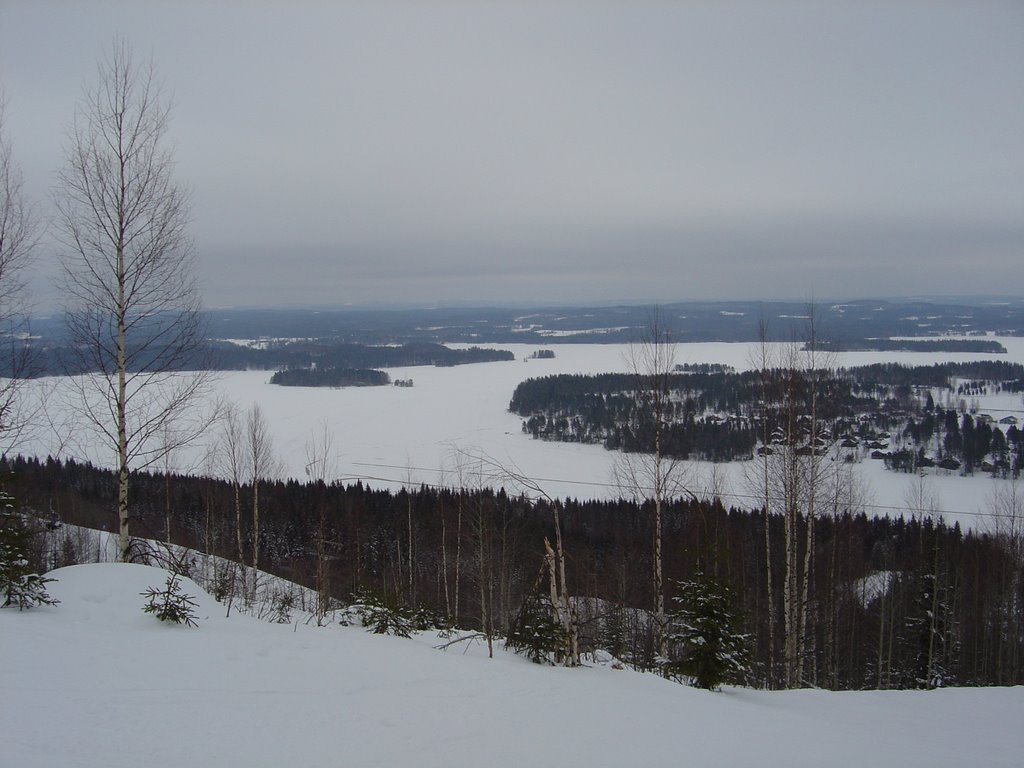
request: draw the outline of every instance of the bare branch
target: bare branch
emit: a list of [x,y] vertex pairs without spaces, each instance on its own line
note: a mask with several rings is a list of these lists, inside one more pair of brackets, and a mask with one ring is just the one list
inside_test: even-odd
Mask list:
[[118,505],[122,558],[130,556],[128,484],[130,471],[153,465],[199,435],[211,420],[192,414],[191,407],[207,393],[212,378],[196,355],[205,342],[194,275],[194,255],[189,234],[189,194],[173,180],[173,154],[165,139],[170,111],[152,65],[136,66],[128,42],[118,39],[99,64],[97,82],[86,90],[74,120],[56,202],[65,250],[62,255],[63,283],[72,354],[66,362],[69,373],[75,373],[82,414],[118,454]]

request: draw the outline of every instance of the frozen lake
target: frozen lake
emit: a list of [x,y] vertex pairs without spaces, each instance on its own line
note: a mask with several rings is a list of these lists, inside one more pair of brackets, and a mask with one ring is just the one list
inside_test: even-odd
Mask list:
[[[506,411],[514,388],[526,378],[562,373],[602,373],[628,370],[629,345],[549,344],[543,347],[555,351],[555,359],[526,360],[538,345],[486,345],[512,350],[517,360],[443,368],[419,367],[387,369],[392,379],[412,378],[413,388],[379,387],[336,389],[292,388],[269,385],[270,371],[230,372],[219,377],[214,388],[220,397],[244,410],[258,402],[272,430],[274,447],[290,477],[304,478],[307,441],[325,425],[334,435],[336,478],[396,488],[405,483],[461,484],[466,484],[493,483],[476,468],[475,456],[484,455],[535,480],[552,497],[606,498],[620,495],[612,479],[616,455],[599,446],[542,442],[522,433],[520,418]],[[928,482],[946,516],[973,528],[984,524],[980,514],[997,481],[987,477],[931,476]],[[853,352],[838,355],[837,365],[850,366],[879,361],[919,365],[988,357],[1024,363],[1024,338],[1000,338],[1009,355]],[[43,428],[19,447],[21,452],[70,456],[112,466],[111,449],[79,430],[63,441]],[[870,489],[875,514],[901,514],[913,477],[885,471],[880,461],[866,460],[857,467]],[[692,462],[687,486],[694,493],[705,494],[714,482],[726,495],[726,503],[749,506],[742,463],[719,464],[712,480],[712,465]],[[757,343],[698,343],[677,345],[676,363],[723,363],[742,370],[751,367]],[[179,471],[209,472],[208,439],[173,458]],[[983,399],[982,409],[996,416],[1023,408],[1019,394]],[[62,402],[67,386],[62,379],[49,379],[51,405]]]

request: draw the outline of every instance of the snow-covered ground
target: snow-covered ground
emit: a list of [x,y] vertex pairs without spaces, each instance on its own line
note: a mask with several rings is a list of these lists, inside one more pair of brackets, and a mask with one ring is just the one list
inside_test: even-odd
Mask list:
[[[506,344],[489,346],[512,350],[517,360],[443,368],[415,367],[388,369],[392,379],[414,379],[413,388],[385,387],[334,389],[291,388],[269,385],[270,372],[256,371],[223,374],[216,383],[217,394],[244,409],[257,402],[263,410],[288,475],[302,479],[308,459],[304,446],[325,423],[335,436],[336,477],[395,488],[407,481],[449,484],[488,482],[473,470],[472,455],[484,454],[536,480],[549,495],[557,497],[604,498],[620,494],[612,479],[616,455],[599,446],[544,442],[521,433],[521,419],[507,411],[514,388],[526,378],[562,373],[597,373],[629,370],[627,345],[567,344]],[[929,479],[930,489],[947,518],[975,528],[988,524],[980,514],[999,481],[983,476],[968,478],[937,474]],[[877,362],[899,362],[911,365],[989,358],[1024,363],[1024,338],[999,338],[1009,351],[1006,355],[955,353],[854,352],[838,354],[837,365],[851,366]],[[20,448],[27,453],[77,456],[110,466],[113,451],[81,431],[64,429],[60,439],[44,429]],[[859,467],[877,514],[901,514],[914,478],[885,471],[881,461],[865,460]],[[725,493],[728,504],[750,505],[741,462],[714,466],[693,461],[688,485],[696,494],[714,487]],[[677,363],[724,363],[741,370],[751,367],[758,346],[750,343],[696,343],[678,345],[675,357]],[[982,409],[996,417],[1024,408],[1019,395],[980,397]],[[206,446],[197,446],[173,459],[180,470],[211,471],[204,461]],[[46,399],[57,409],[67,384],[59,378],[43,382],[56,389]],[[538,348],[554,349],[555,359],[525,360]]]
[[18,768],[236,766],[278,768],[285,766],[491,766],[779,766],[1020,766],[1023,752],[1024,688],[952,689],[924,692],[765,692],[736,689],[711,694],[646,675],[598,664],[578,669],[541,667],[501,650],[488,660],[483,646],[461,643],[441,652],[434,636],[406,639],[370,635],[356,627],[267,624],[237,613],[225,618],[225,608],[185,580],[185,591],[198,597],[198,629],[164,625],[142,611],[144,589],[163,586],[166,572],[139,565],[95,564],[57,570],[50,591],[62,603],[25,612],[0,609],[1,764]]

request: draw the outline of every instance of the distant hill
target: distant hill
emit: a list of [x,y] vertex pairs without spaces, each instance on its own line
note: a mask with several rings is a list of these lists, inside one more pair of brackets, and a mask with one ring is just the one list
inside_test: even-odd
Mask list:
[[[207,312],[211,337],[220,339],[295,338],[329,338],[342,342],[373,344],[401,343],[413,340],[472,343],[621,343],[639,340],[650,322],[653,306],[621,305],[613,306],[526,308],[481,308],[296,310],[219,310]],[[902,337],[936,338],[946,335],[1024,335],[1024,299],[990,302],[909,299],[905,300],[863,300],[817,304],[820,334],[839,343],[861,347],[869,340]],[[757,341],[762,319],[772,339],[802,338],[808,306],[800,302],[733,301],[729,302],[686,302],[659,305],[660,318],[678,341]]]
[[[423,309],[266,309],[210,310],[205,313],[210,347],[182,365],[223,369],[308,367],[315,363],[337,367],[371,368],[404,365],[447,365],[512,358],[511,353],[492,350],[458,351],[439,346],[445,344],[482,344],[629,343],[644,339],[654,311],[654,306],[621,305],[617,306],[524,308],[466,307]],[[838,349],[993,352],[1001,350],[985,335],[1024,336],[1024,298],[1001,301],[957,300],[862,300],[816,304],[816,337]],[[661,304],[658,308],[660,322],[678,342],[756,342],[764,325],[769,340],[802,340],[806,334],[808,306],[797,302],[728,301]],[[31,339],[39,375],[67,373],[63,325],[58,317],[33,319]]]

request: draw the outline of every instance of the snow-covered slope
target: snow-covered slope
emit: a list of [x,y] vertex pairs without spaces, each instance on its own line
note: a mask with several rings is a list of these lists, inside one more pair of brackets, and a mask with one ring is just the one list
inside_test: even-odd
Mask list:
[[49,575],[59,579],[50,589],[61,605],[22,612],[0,610],[0,714],[3,766],[144,766],[154,768],[193,766],[546,766],[911,766],[1020,765],[1024,757],[1024,689],[954,689],[930,692],[827,693],[816,690],[774,693],[735,689],[710,694],[633,672],[602,666],[572,670],[540,667],[500,650],[490,661],[481,647],[460,643],[443,652],[431,646],[441,641],[374,636],[356,627],[269,624],[232,614],[186,579],[185,591],[198,597],[199,628],[164,625],[142,611],[144,589],[162,586],[167,572],[145,566],[98,564],[64,568]]

